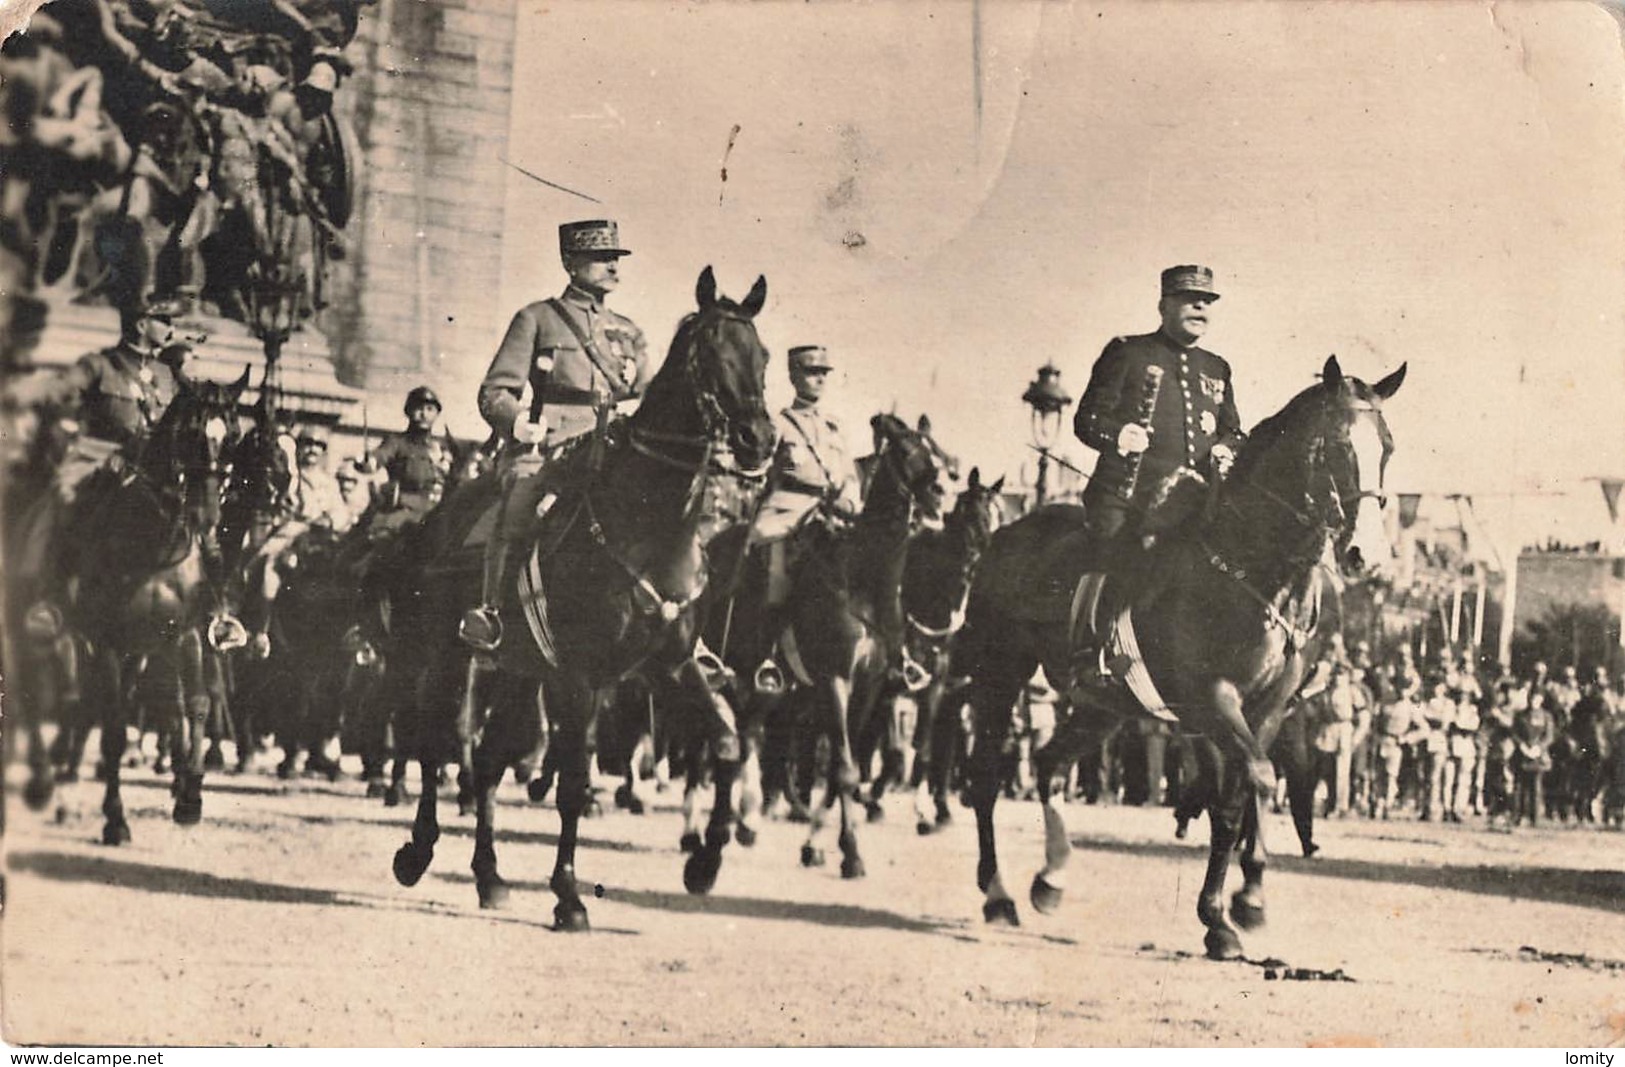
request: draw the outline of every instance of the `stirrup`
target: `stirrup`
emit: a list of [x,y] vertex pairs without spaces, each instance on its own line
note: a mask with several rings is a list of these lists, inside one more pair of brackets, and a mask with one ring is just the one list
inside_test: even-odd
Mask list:
[[488,606],[481,606],[467,610],[461,618],[458,629],[458,637],[466,645],[480,652],[493,652],[500,646],[503,634],[503,626],[496,609]]

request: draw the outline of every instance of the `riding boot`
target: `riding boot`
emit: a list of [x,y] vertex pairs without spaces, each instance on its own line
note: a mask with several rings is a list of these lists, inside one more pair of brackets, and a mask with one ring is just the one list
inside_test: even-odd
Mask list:
[[504,489],[490,537],[485,546],[483,556],[481,603],[465,612],[459,624],[458,636],[464,643],[477,651],[489,653],[494,651],[502,644],[503,628],[498,608],[502,586],[506,572],[508,549],[507,525],[509,508],[515,487],[510,483]]

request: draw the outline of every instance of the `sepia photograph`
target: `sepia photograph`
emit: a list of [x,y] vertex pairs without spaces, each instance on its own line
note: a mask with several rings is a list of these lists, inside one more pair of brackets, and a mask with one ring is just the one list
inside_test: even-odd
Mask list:
[[675,1048],[1546,1049],[1556,1062],[1610,1067],[1625,1030],[1625,3],[1601,0],[0,0],[0,875],[0,1038],[10,1048]]

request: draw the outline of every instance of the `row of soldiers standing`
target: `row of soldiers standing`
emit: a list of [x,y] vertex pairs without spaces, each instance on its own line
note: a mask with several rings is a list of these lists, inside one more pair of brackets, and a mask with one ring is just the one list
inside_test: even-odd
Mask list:
[[1305,703],[1317,766],[1316,780],[1325,784],[1324,814],[1343,816],[1357,810],[1385,819],[1412,805],[1419,819],[1460,822],[1468,815],[1487,815],[1493,823],[1516,825],[1552,817],[1594,822],[1599,803],[1608,813],[1625,800],[1606,796],[1608,740],[1625,736],[1625,674],[1612,683],[1600,666],[1589,684],[1580,684],[1573,666],[1553,677],[1542,662],[1522,679],[1506,674],[1484,683],[1469,660],[1446,655],[1423,671],[1405,646],[1392,662],[1372,667],[1360,648],[1351,661],[1330,663],[1332,679],[1326,690]]

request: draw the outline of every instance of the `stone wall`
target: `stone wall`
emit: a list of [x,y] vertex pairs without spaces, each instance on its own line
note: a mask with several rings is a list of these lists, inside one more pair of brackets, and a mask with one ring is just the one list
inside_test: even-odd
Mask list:
[[473,431],[458,414],[472,411],[474,390],[501,330],[496,302],[500,290],[504,228],[504,166],[511,102],[517,0],[381,0],[363,11],[361,34],[348,51],[358,68],[339,96],[363,149],[358,217],[350,225],[350,259],[335,279],[334,306],[323,317],[340,380],[366,390],[372,427],[392,430],[401,423],[399,404],[411,386],[427,383],[442,395],[458,429]]

